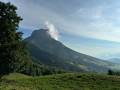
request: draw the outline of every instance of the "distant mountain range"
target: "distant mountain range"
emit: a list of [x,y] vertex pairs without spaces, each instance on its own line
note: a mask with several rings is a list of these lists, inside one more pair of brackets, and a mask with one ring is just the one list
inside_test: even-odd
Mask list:
[[116,64],[111,62],[106,61],[93,57],[77,52],[67,47],[60,42],[55,40],[56,39],[50,38],[52,37],[48,34],[48,30],[46,29],[39,29],[41,30],[37,30],[33,31],[32,35],[29,37],[25,39],[25,40],[29,42],[30,50],[30,55],[34,57],[39,59],[40,61],[46,65],[47,65],[63,69],[70,72],[78,72],[95,73],[107,73],[107,72],[110,67],[110,66],[114,66]]
[[120,58],[114,58],[106,60],[109,61],[113,62],[117,64],[120,64]]

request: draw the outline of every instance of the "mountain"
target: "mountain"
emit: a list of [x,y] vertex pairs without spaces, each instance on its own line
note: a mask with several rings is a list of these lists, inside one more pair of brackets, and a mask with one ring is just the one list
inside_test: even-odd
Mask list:
[[109,61],[113,62],[117,64],[120,64],[120,58],[114,58],[106,60]]
[[27,75],[34,76],[47,75],[55,74],[66,73],[64,70],[53,67],[46,65],[45,65],[41,62],[39,61],[41,60],[36,59],[36,58],[31,56],[30,59],[31,57],[33,68],[29,68],[33,70],[32,73],[31,73]]
[[70,72],[84,72],[82,73],[86,72],[80,68],[78,68],[78,67],[71,64],[64,59],[55,55],[49,53],[42,50],[33,44],[29,43],[29,46],[30,50],[29,48],[30,54],[30,56],[37,58],[40,62],[46,65],[54,67],[60,69]]
[[[106,61],[96,58],[80,53],[73,50],[67,47],[60,42],[52,38],[51,37],[48,33],[48,30],[46,29],[39,29],[41,30],[37,30],[33,31],[33,32],[30,37],[26,38],[25,40],[29,42],[29,44],[31,44],[44,51],[48,52],[48,53],[56,55],[62,58],[61,61],[64,57],[64,60],[62,60],[80,69],[81,71],[81,69],[87,72],[96,73],[107,73],[108,70],[110,66],[114,66],[116,64]],[[38,58],[41,53],[34,54],[36,51],[34,53],[34,48],[31,48],[30,46],[30,52],[33,56],[33,53],[34,55],[34,57]],[[50,63],[49,64],[51,63],[47,61],[46,63]],[[56,61],[57,61],[55,57],[54,59]],[[45,53],[44,55],[46,55]],[[39,53],[39,50],[38,51]]]

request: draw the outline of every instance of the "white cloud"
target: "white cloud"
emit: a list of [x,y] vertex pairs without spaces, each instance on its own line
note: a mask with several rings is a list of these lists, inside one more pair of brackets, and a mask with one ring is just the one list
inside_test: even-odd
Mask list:
[[53,24],[52,24],[48,21],[46,21],[45,24],[48,29],[48,33],[53,39],[58,40],[59,38],[58,32],[56,28],[55,28]]
[[[11,2],[18,7],[18,10],[17,10],[19,17],[20,15],[23,19],[23,20],[20,24],[20,28],[31,30],[37,30],[35,29],[45,28],[44,22],[48,21],[50,21],[46,23],[48,28],[52,28],[49,32],[54,39],[58,40],[59,36],[58,37],[58,32],[54,29],[58,28],[59,32],[67,33],[73,35],[81,36],[91,38],[105,40],[117,42],[120,42],[120,10],[119,3],[117,3],[118,5],[115,9],[114,6],[100,5],[101,6],[95,5],[97,6],[86,4],[89,6],[83,6],[85,7],[80,6],[77,10],[71,10],[71,14],[69,11],[69,15],[66,11],[64,15],[60,14],[63,10],[60,10],[61,12],[57,11],[54,10],[46,6],[45,8],[41,3],[37,3],[33,0],[28,0],[30,1],[24,0],[0,0],[6,2],[10,1]],[[93,45],[94,46],[84,45],[76,45],[78,43],[75,43],[75,46],[72,42],[68,46],[77,51],[90,55],[100,57],[100,56],[109,55],[116,53],[120,53],[119,49],[118,49],[119,47],[116,48],[112,47],[107,48],[103,46],[104,47],[99,46],[99,48]],[[54,24],[54,25],[50,23],[49,22],[55,23]],[[116,4],[116,1],[112,1]],[[57,7],[55,8],[59,8],[61,7]],[[48,4],[47,1],[46,4]],[[111,5],[113,5],[112,2]],[[33,3],[34,1],[34,5]],[[55,28],[54,26],[55,24]]]
[[83,7],[82,9],[81,7],[78,11],[79,13],[83,13],[84,11]]
[[2,2],[6,2],[4,3],[11,1],[9,0],[1,0]]
[[[119,20],[120,17],[116,17],[116,18],[113,22],[111,19],[114,19],[109,17],[110,15],[108,16],[103,13],[105,8],[95,7],[97,8],[93,9],[95,8],[89,9],[89,11],[85,9],[83,9],[82,8],[82,12],[85,12],[81,14],[83,15],[79,14],[82,15],[78,17],[79,13],[73,18],[73,20],[70,20],[66,21],[63,25],[65,26],[61,29],[64,29],[65,27],[65,31],[68,33],[75,34],[73,35],[83,36],[85,37],[98,39],[111,41],[120,42],[120,26],[116,26],[116,23],[120,24],[120,18]],[[76,17],[78,18],[77,20],[79,21],[73,22],[74,18]],[[115,21],[116,19],[119,19],[118,20],[119,22],[116,22]],[[78,10],[78,12],[80,12],[81,10]]]
[[[112,16],[113,14],[108,16],[107,14],[106,16],[105,10],[109,10],[110,8],[106,6],[97,6],[90,8],[89,7],[85,8],[79,7],[81,8],[76,11],[72,11],[70,15],[66,15],[68,14],[62,16],[57,13],[58,12],[50,9],[51,8],[45,7],[35,3],[33,4],[32,2],[28,2],[24,0],[19,1],[13,0],[7,0],[5,1],[10,1],[18,7],[18,13],[22,18],[23,16],[23,20],[20,24],[20,27],[26,29],[33,30],[38,29],[44,26],[44,22],[48,20],[49,21],[55,24],[56,27],[59,28],[59,32],[63,32],[80,36],[84,36],[85,37],[99,39],[103,40],[107,40],[111,41],[120,42],[120,37],[119,32],[120,34],[120,26],[115,27],[115,22],[114,22],[108,19],[112,19],[117,20],[120,22],[120,16],[117,14],[116,16]],[[120,8],[116,9],[119,13],[119,9]],[[120,24],[119,22],[118,24]],[[114,19],[115,18],[117,19]]]

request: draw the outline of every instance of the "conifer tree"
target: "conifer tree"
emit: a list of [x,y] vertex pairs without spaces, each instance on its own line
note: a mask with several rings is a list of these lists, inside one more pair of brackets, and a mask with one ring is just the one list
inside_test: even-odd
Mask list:
[[108,75],[114,75],[114,70],[113,72],[110,68],[108,71]]

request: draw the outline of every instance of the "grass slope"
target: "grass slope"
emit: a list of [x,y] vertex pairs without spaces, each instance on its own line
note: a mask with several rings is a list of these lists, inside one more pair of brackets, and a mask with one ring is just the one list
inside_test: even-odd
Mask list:
[[[64,74],[60,74],[44,76],[34,77],[29,77],[29,75],[26,79],[26,75],[25,78],[21,78],[21,77],[25,77],[24,76],[22,73],[20,77],[19,75],[17,74],[10,74],[10,76],[5,76],[7,77],[5,78],[9,80],[4,80],[0,83],[0,90],[9,90],[13,89],[18,90],[120,90],[120,77],[118,76],[98,75],[100,74],[85,74],[72,73],[68,73]],[[17,79],[13,79],[13,81],[11,76],[14,76],[17,75],[19,76]]]

